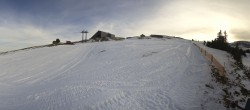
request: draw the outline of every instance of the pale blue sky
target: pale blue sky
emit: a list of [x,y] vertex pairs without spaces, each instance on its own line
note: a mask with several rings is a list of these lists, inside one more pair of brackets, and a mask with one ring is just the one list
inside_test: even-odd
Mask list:
[[101,30],[113,33],[117,36],[125,37],[134,36],[142,34],[150,35],[151,34],[161,34],[177,36],[189,39],[210,40],[215,38],[217,33],[220,29],[229,31],[229,42],[237,40],[250,40],[250,34],[249,29],[250,23],[248,19],[250,14],[248,11],[250,2],[247,0],[0,0],[0,51],[12,50],[35,45],[49,44],[58,37],[62,41],[71,40],[73,41],[81,39],[81,30],[86,29],[90,32],[88,36],[92,36],[96,31]]

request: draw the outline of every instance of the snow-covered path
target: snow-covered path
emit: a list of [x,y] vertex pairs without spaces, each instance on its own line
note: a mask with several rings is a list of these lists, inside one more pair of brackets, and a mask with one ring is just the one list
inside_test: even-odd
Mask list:
[[[43,48],[12,53],[5,55],[0,55],[0,110],[73,110],[96,109],[132,109],[136,110],[143,109],[162,109],[166,110],[170,109],[183,109],[188,110],[201,109],[201,104],[206,105],[206,97],[203,92],[206,83],[210,81],[210,69],[208,64],[204,58],[200,54],[198,49],[188,41],[176,39],[169,40],[152,39],[148,40],[129,40],[114,42],[91,43],[79,44],[72,46],[59,46],[51,48]],[[213,107],[217,107],[215,104]]]

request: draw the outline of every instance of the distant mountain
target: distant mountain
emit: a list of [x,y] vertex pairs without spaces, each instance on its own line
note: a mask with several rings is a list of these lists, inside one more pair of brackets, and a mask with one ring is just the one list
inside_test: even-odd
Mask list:
[[238,44],[240,48],[241,47],[243,49],[250,49],[250,42],[248,41],[237,41],[230,44],[232,46],[236,46],[236,44]]

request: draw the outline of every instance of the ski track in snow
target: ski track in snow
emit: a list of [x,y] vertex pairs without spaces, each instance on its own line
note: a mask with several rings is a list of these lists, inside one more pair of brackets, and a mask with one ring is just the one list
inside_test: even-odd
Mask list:
[[189,41],[176,39],[168,40],[150,39],[152,40],[127,40],[119,42],[110,42],[78,44],[71,46],[59,46],[51,48],[41,48],[30,51],[22,51],[11,54],[4,55],[0,55],[0,110],[84,110],[88,109],[101,110],[123,109],[132,110],[185,110],[197,110],[201,109],[201,103],[204,102],[204,95],[201,91],[209,80],[210,69],[207,62],[200,54],[198,49],[192,45]]

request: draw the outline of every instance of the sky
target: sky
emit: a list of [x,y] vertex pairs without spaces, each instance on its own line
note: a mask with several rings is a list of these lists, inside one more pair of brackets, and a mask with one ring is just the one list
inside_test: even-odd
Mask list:
[[228,34],[228,41],[231,42],[241,40],[250,41],[250,13],[249,0],[0,0],[0,51],[5,51],[38,45],[49,44],[58,37],[63,42],[68,40],[73,41],[77,41],[81,40],[81,30],[89,30],[88,39],[99,30],[100,30],[112,33],[119,37],[127,37],[138,36],[142,34],[148,35],[157,34],[181,37],[187,39],[193,39],[202,41],[206,40],[206,41],[215,39],[219,30],[226,30]]

